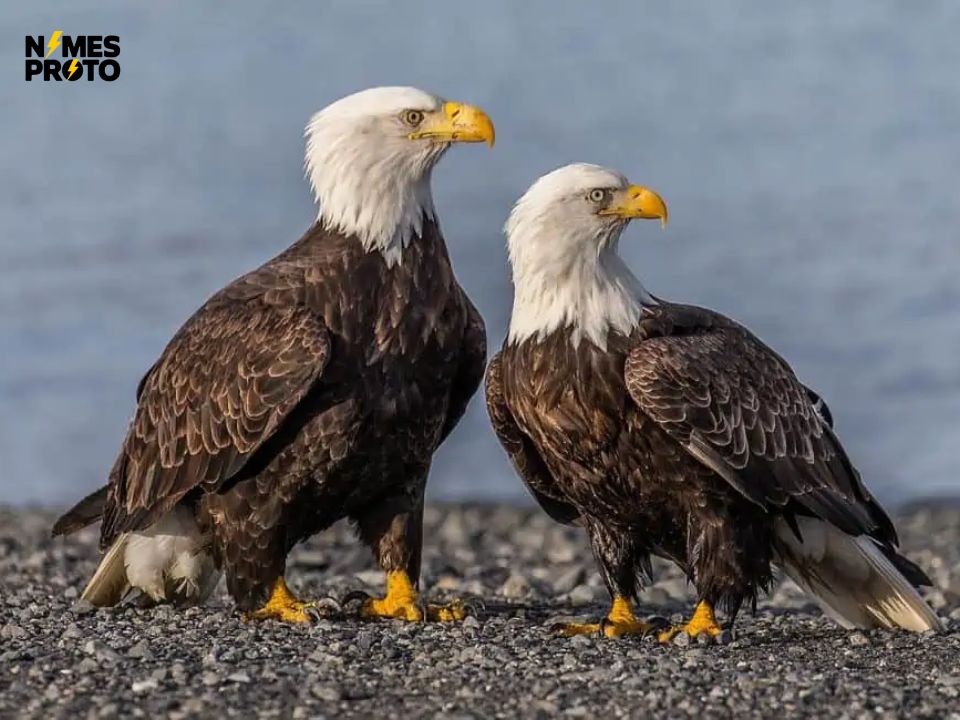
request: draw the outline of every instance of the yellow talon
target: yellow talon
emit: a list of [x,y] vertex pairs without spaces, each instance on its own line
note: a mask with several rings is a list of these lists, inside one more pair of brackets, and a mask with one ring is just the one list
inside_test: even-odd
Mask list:
[[291,592],[285,583],[285,579],[281,576],[276,582],[269,598],[263,607],[255,611],[244,615],[244,621],[274,619],[289,623],[303,624],[312,622],[312,618],[307,611],[317,605],[315,603],[302,601]]
[[654,626],[636,619],[630,602],[625,598],[619,596],[614,598],[612,606],[604,622],[600,623],[566,623],[559,627],[560,634],[566,637],[578,635],[603,633],[606,637],[615,638],[631,635],[645,635],[654,630]]
[[447,605],[421,605],[417,591],[407,573],[403,571],[394,571],[387,574],[387,593],[383,599],[367,599],[360,608],[359,614],[361,618],[370,619],[380,618],[397,619],[413,622],[426,620],[430,621],[449,622],[462,620],[467,616],[466,608],[461,601],[455,601]]
[[445,605],[427,605],[427,619],[431,621],[444,622],[450,622],[461,621],[465,619],[467,615],[467,610],[465,605],[459,600],[455,600]]
[[717,621],[712,606],[707,601],[701,601],[697,606],[693,615],[689,622],[681,626],[675,626],[661,633],[658,638],[661,643],[670,643],[679,632],[686,632],[692,639],[704,633],[715,638],[721,635],[723,630]]

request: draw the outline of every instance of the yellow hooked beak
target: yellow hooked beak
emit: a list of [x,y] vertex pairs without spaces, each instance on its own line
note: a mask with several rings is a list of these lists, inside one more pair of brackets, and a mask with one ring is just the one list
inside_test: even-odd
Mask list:
[[477,107],[463,103],[446,102],[441,110],[427,114],[418,129],[408,135],[410,139],[428,138],[442,142],[485,142],[492,147],[495,142],[495,132],[493,123],[487,114]]
[[660,219],[662,227],[667,226],[668,216],[667,206],[661,197],[653,190],[637,185],[631,185],[626,188],[615,193],[609,206],[598,213],[602,215],[613,215],[626,219]]

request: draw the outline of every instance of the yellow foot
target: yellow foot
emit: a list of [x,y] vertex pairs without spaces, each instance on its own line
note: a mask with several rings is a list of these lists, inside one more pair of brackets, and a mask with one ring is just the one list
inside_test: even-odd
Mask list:
[[[416,589],[405,571],[394,571],[387,574],[387,594],[383,599],[366,598],[360,608],[359,617],[366,619],[377,619],[381,618],[396,619],[412,622],[428,621],[447,622],[463,620],[467,614],[467,606],[459,600],[445,605],[422,604]],[[350,601],[345,599],[344,606]]]
[[707,601],[701,601],[697,606],[693,616],[689,622],[680,626],[675,626],[661,633],[658,638],[661,643],[670,643],[679,632],[684,632],[693,638],[703,634],[716,638],[722,634],[723,630],[716,620],[712,606]]
[[642,636],[648,634],[656,629],[653,625],[637,620],[634,615],[630,602],[625,598],[617,596],[614,600],[612,607],[604,621],[597,623],[569,623],[561,624],[557,629],[561,635],[568,637],[587,634],[602,634],[610,638],[616,638],[631,635],[638,635]]
[[647,635],[655,629],[653,625],[639,621],[631,622],[612,622],[608,620],[602,623],[562,623],[558,628],[559,633],[565,637],[572,637],[576,635],[595,634],[602,634],[610,638],[616,638],[631,635]]
[[274,619],[289,623],[309,623],[313,621],[310,610],[319,607],[318,603],[301,601],[288,588],[282,575],[276,582],[270,597],[264,606],[253,612],[245,614],[243,620],[248,621]]

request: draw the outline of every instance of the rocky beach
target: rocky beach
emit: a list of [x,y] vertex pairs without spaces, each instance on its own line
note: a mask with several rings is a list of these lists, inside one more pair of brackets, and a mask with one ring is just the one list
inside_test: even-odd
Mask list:
[[[787,581],[761,602],[755,617],[744,611],[724,644],[707,644],[684,637],[664,647],[651,638],[558,637],[552,626],[568,618],[596,618],[606,611],[607,599],[582,532],[554,524],[537,510],[501,505],[429,505],[422,583],[430,600],[459,597],[474,601],[475,613],[460,624],[371,623],[336,616],[305,626],[242,622],[221,588],[204,607],[143,609],[133,606],[98,611],[76,598],[98,559],[95,528],[65,540],[48,538],[54,513],[0,508],[0,718],[219,717],[303,718],[380,716],[466,718],[495,717],[711,717],[960,718],[960,505],[917,505],[898,516],[903,548],[935,580],[926,597],[949,626],[943,635],[880,631],[845,631],[824,618],[813,603]],[[288,566],[289,583],[304,596],[341,598],[352,589],[380,593],[383,578],[347,526],[338,526],[293,551]],[[690,588],[677,570],[663,562],[655,567],[657,581],[642,595],[641,613],[675,619],[690,609]]]

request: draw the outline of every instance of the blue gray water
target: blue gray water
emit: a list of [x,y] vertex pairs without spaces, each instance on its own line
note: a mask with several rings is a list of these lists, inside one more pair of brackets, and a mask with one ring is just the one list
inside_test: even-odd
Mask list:
[[[211,292],[298,238],[314,213],[302,172],[302,127],[311,113],[341,95],[375,84],[411,84],[485,107],[498,125],[497,148],[457,147],[435,174],[435,195],[460,278],[486,316],[492,346],[504,335],[511,295],[500,228],[512,201],[541,173],[575,159],[610,165],[659,190],[672,209],[666,233],[650,224],[630,228],[621,250],[651,291],[669,298],[708,305],[736,317],[789,358],[801,377],[829,399],[842,438],[871,486],[888,502],[960,489],[955,465],[960,434],[960,118],[960,4],[946,0],[917,3],[870,0],[794,3],[564,3],[488,0],[484,3],[300,2],[276,3],[110,2],[7,3],[0,21],[0,153],[0,502],[65,503],[102,482],[132,411],[135,384],[178,326]],[[516,498],[523,494],[489,430],[480,398],[436,461],[430,485],[435,497]],[[24,83],[22,35],[53,31],[120,34],[122,77],[113,84]]]

